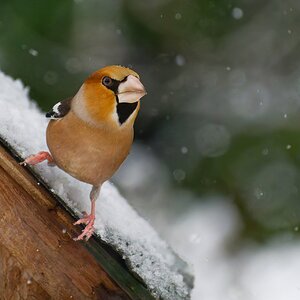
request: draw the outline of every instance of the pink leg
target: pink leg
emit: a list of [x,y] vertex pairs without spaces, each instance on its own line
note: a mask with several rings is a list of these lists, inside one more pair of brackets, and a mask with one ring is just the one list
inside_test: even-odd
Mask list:
[[54,166],[55,165],[54,161],[52,157],[49,153],[45,151],[42,151],[38,153],[37,154],[28,156],[24,161],[19,164],[23,165],[27,165],[25,164],[33,165],[37,164],[46,160],[48,161],[48,165],[50,166]]
[[74,225],[85,224],[86,226],[82,231],[82,233],[76,238],[73,239],[76,241],[86,239],[86,241],[91,237],[94,231],[95,211],[95,202],[99,194],[101,186],[93,186],[93,187],[90,194],[91,206],[91,212],[90,214],[84,213],[84,217],[75,222]]

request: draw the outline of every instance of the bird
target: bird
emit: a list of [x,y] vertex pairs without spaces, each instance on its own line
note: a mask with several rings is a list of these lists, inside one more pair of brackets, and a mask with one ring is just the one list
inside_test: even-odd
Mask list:
[[75,96],[59,102],[53,106],[52,110],[45,114],[50,119],[46,131],[46,141],[49,151],[41,151],[36,154],[30,155],[20,164],[25,165],[34,165],[47,160],[49,166],[56,166],[80,181],[90,184],[92,188],[90,194],[91,210],[88,215],[85,211],[82,216],[74,225],[85,224],[81,234],[73,240],[88,240],[94,232],[95,214],[95,203],[100,193],[101,187],[105,181],[109,180],[128,156],[134,138],[134,124],[140,108],[140,99],[146,95],[146,91],[137,73],[129,68],[117,65],[112,65],[104,67],[90,75],[81,86]]

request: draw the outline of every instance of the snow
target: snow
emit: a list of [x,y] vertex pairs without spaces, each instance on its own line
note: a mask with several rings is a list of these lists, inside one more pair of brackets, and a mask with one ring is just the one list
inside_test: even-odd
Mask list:
[[[290,224],[290,231],[282,232],[262,243],[245,236],[242,220],[233,199],[227,198],[223,195],[197,196],[187,190],[174,188],[167,183],[171,174],[158,171],[164,170],[164,163],[144,146],[136,144],[132,151],[137,159],[129,158],[122,169],[118,174],[118,181],[132,203],[147,219],[151,219],[152,223],[164,237],[176,252],[193,267],[195,277],[194,288],[191,294],[192,300],[283,300],[300,300],[300,286],[299,282],[300,272],[300,243],[299,234],[300,228],[298,223]],[[299,211],[294,204],[289,202],[293,198],[299,202],[297,198],[289,196],[294,190],[295,173],[292,165],[284,163],[280,164],[274,161],[267,167],[270,172],[263,171],[257,178],[253,177],[257,181],[249,191],[254,199],[259,199],[262,205],[265,197],[269,197],[275,202],[284,197],[283,202],[285,206],[293,208],[293,213],[286,214],[298,220],[294,215]],[[133,174],[139,174],[145,169],[150,170],[147,178],[148,182],[129,180],[127,175],[129,171]],[[261,211],[256,205],[255,215],[267,225],[270,221],[268,210]],[[275,183],[273,173],[281,174],[280,184]],[[261,150],[263,155],[273,154],[266,148]],[[155,195],[149,186],[155,185],[158,191]],[[146,201],[140,202],[141,194]],[[279,209],[284,212],[285,207]],[[266,185],[257,185],[265,182]],[[264,177],[270,178],[265,181]]]
[[[233,250],[231,246],[243,227],[234,206],[222,199],[208,198],[192,207],[183,215],[170,224],[172,228],[169,234],[170,238],[169,242],[182,257],[192,265],[195,272],[195,287],[191,295],[192,300],[204,299],[209,300],[264,300],[268,299],[277,300],[300,300],[300,286],[299,282],[300,270],[299,254],[300,250],[300,241],[286,234],[269,241],[265,244],[257,244],[253,242],[244,242],[244,245]],[[295,231],[300,230],[296,226]]]
[[181,153],[183,154],[187,154],[188,152],[188,148],[184,146],[182,146],[181,149]]
[[180,20],[181,20],[182,16],[181,13],[176,13],[175,16],[174,16],[177,21]]
[[181,67],[185,65],[186,61],[185,57],[183,55],[179,54],[177,56],[176,54],[175,60],[176,64]]
[[202,155],[208,157],[215,157],[223,155],[228,149],[230,145],[230,141],[231,137],[229,132],[225,126],[217,124],[211,123],[205,123],[198,128],[195,134],[195,139],[198,151]]
[[234,9],[233,7],[232,14],[233,18],[239,20],[237,19],[241,19],[242,18],[244,14],[242,9],[237,7],[235,7]]
[[[154,296],[172,300],[189,298],[189,289],[177,267],[177,257],[165,242],[160,239],[158,235],[149,224],[136,213],[111,183],[107,182],[103,185],[100,196],[96,204],[96,220],[95,224],[96,232],[105,241],[114,247],[118,251],[131,267],[133,271],[144,280]],[[24,87],[21,81],[13,79],[0,72],[0,135],[24,158],[29,155],[47,149],[45,141],[45,131],[48,121],[33,102],[28,98],[28,89]],[[52,189],[79,217],[82,211],[90,211],[89,193],[91,186],[78,181],[56,167],[48,167],[46,163],[32,167]]]
[[37,56],[38,55],[38,51],[34,49],[32,49],[32,48],[28,50],[29,54],[33,56]]

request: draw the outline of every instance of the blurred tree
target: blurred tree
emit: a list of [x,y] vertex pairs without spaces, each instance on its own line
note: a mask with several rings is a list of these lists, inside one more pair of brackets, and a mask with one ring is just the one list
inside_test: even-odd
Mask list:
[[[30,86],[32,97],[37,100],[43,109],[48,109],[50,101],[58,95],[64,93],[63,89],[70,88],[73,81],[67,73],[65,66],[65,62],[67,58],[73,14],[73,1],[69,0],[65,1],[42,1],[32,0],[26,1],[14,0],[14,1],[1,1],[0,17],[1,21],[0,32],[1,69],[5,72],[17,78],[21,78],[24,83]],[[63,85],[57,84],[59,80],[65,80]],[[55,89],[51,88],[55,85]]]
[[300,225],[300,204],[299,200],[300,194],[300,150],[299,131],[291,130],[281,130],[268,134],[248,133],[235,137],[229,150],[226,154],[216,157],[203,157],[199,159],[192,172],[188,174],[183,185],[201,194],[221,193],[227,195],[233,199],[241,214],[244,222],[244,236],[250,236],[262,240],[283,231],[292,231]]

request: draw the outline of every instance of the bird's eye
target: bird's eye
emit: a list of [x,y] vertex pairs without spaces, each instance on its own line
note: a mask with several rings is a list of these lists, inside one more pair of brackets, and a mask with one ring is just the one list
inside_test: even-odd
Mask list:
[[113,82],[113,81],[110,77],[106,76],[102,79],[103,86],[104,85],[108,87],[112,86]]

